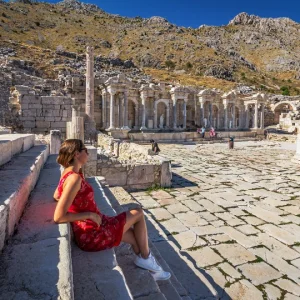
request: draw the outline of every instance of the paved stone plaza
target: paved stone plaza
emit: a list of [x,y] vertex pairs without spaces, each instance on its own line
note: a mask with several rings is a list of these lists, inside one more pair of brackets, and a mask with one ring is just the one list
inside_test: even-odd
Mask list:
[[[144,207],[168,235],[169,240],[175,241],[182,253],[195,263],[196,267],[205,271],[214,281],[223,294],[233,299],[300,299],[300,186],[300,166],[291,162],[294,151],[266,141],[237,143],[234,150],[227,149],[227,144],[200,145],[196,146],[180,145],[161,145],[161,155],[172,160],[173,182],[172,189],[132,194]],[[294,147],[291,143],[290,148]]]

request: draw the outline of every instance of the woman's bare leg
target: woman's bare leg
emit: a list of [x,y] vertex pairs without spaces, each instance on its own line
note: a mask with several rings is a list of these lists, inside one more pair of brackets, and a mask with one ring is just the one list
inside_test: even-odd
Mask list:
[[124,227],[123,234],[125,234],[133,225],[133,230],[136,241],[137,244],[140,250],[141,255],[143,258],[147,258],[149,254],[148,237],[147,229],[143,211],[142,209],[133,209],[135,210],[127,211],[126,214],[126,223]]
[[122,241],[131,245],[132,245],[133,250],[137,256],[140,252],[140,250],[138,244],[137,244],[133,229],[131,228],[130,228],[125,232],[124,232],[122,237]]

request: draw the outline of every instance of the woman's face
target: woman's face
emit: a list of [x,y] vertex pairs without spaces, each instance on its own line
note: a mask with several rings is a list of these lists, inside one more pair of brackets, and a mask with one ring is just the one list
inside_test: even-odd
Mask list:
[[80,152],[79,150],[76,157],[78,161],[81,164],[79,165],[84,165],[88,160],[88,154],[89,156],[88,149],[86,147],[82,147]]

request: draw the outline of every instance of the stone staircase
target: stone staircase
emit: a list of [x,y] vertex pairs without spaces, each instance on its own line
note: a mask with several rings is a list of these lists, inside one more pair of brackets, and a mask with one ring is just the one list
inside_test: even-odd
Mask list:
[[[137,299],[141,300],[162,299],[175,300],[179,299],[190,300],[189,293],[176,277],[181,273],[174,265],[175,273],[169,267],[171,261],[166,260],[168,255],[161,255],[160,250],[165,254],[166,248],[160,248],[163,235],[151,220],[147,220],[151,238],[150,245],[151,250],[163,268],[172,273],[171,280],[155,282],[148,271],[136,267],[133,263],[133,254],[128,245],[124,244],[117,248],[98,252],[83,252],[72,242],[70,224],[55,224],[52,219],[56,204],[52,197],[60,176],[60,169],[56,161],[56,155],[49,155],[49,147],[44,145],[34,146],[34,138],[22,136],[23,141],[9,141],[8,137],[0,141],[2,146],[9,147],[6,143],[10,142],[13,155],[3,163],[0,169],[1,184],[0,205],[0,236],[2,243],[3,251],[0,255],[0,299],[42,299],[81,300],[106,299],[116,300]],[[102,178],[93,177],[88,179],[89,183],[93,186],[97,203],[101,211],[108,215],[114,215],[137,204],[121,205]],[[216,299],[206,296],[200,299]],[[11,145],[18,145],[18,150]]]

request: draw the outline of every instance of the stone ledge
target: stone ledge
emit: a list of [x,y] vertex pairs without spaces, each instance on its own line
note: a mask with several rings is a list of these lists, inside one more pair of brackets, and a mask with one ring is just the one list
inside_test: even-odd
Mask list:
[[2,250],[6,239],[8,239],[14,232],[16,224],[18,223],[25,207],[30,193],[33,189],[38,179],[41,170],[49,154],[49,146],[36,146],[24,153],[17,156],[5,165],[1,167],[0,172],[1,181],[0,186],[1,193],[0,198],[0,250]]
[[[55,161],[57,155],[51,155],[45,164],[43,169],[40,174],[38,183],[30,198],[29,204],[24,213],[16,234],[9,245],[4,250],[3,254],[0,258],[0,265],[4,266],[3,270],[0,274],[1,287],[0,294],[1,299],[19,298],[20,299],[51,299],[65,299],[74,300],[73,287],[73,276],[71,256],[70,229],[70,224],[60,224],[58,225],[53,222],[53,216],[56,203],[53,199],[53,194],[58,182],[60,175],[59,165]],[[49,151],[48,146],[45,151]],[[38,156],[42,157],[43,153]]]
[[[98,252],[85,252],[81,250],[73,243],[72,246],[73,264],[74,278],[74,291],[76,299],[97,299],[118,300],[129,300],[133,299],[126,282],[123,272],[117,263],[114,249],[110,249]],[[90,183],[94,190],[95,196],[95,200],[101,212],[107,215],[112,216],[116,214],[110,205],[105,194],[100,182],[97,178],[89,178],[86,180]]]
[[20,153],[29,150],[32,146],[33,148],[34,144],[35,136],[32,134],[4,134],[0,135],[0,154],[1,152],[0,161],[0,166],[8,162],[12,159],[12,157]]

